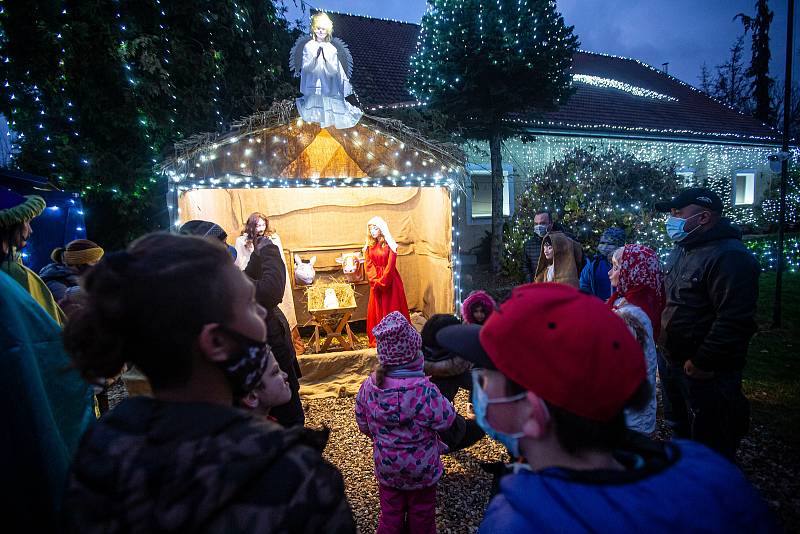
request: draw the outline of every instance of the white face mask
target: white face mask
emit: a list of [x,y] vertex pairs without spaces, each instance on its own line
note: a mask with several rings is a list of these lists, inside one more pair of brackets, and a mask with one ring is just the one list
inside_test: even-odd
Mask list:
[[534,226],[534,231],[539,237],[543,237],[547,234],[548,230],[548,225],[539,224]]
[[377,239],[381,233],[380,229],[377,227],[372,227],[370,231],[370,235],[374,238]]

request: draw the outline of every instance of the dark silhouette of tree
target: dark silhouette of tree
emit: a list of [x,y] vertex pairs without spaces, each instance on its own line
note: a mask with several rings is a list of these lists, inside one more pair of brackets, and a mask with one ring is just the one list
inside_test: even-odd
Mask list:
[[712,96],[721,102],[738,111],[749,114],[750,108],[748,86],[743,59],[743,44],[744,36],[739,36],[730,49],[730,57],[726,62],[716,67],[716,76]]
[[769,30],[774,14],[769,8],[767,0],[757,0],[755,5],[756,11],[755,17],[751,17],[743,13],[739,13],[734,19],[740,19],[744,27],[745,33],[752,31],[751,62],[746,72],[747,76],[752,79],[750,83],[750,93],[754,102],[753,116],[767,124],[773,124],[776,118],[771,99],[771,89],[775,82],[769,75],[769,64],[771,59]]
[[700,87],[701,91],[710,96],[712,95],[713,85],[712,75],[709,70],[705,61],[704,61],[701,67],[701,72],[698,78],[700,82]]

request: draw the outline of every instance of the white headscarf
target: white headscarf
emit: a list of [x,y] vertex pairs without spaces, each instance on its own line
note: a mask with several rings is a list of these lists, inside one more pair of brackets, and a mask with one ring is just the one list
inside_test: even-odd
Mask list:
[[[388,228],[388,225],[384,219],[378,216],[375,216],[369,220],[367,224],[375,226],[379,228],[386,242],[390,248],[393,252],[397,253],[397,244],[390,232]],[[366,245],[369,246],[369,240]]]

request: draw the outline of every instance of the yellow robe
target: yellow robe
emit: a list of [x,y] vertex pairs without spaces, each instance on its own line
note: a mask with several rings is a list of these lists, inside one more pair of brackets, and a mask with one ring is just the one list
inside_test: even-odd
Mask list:
[[63,311],[55,301],[51,292],[44,282],[36,273],[24,266],[18,258],[10,260],[4,260],[0,262],[0,270],[4,271],[12,278],[18,282],[33,298],[59,325],[63,327],[66,317]]

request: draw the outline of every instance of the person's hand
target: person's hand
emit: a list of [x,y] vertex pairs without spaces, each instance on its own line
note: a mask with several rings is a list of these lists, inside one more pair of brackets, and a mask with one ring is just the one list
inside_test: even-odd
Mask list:
[[324,53],[322,47],[319,47],[316,56],[317,58]]
[[701,380],[705,380],[710,379],[714,377],[714,371],[704,371],[694,366],[691,360],[687,360],[684,365],[684,373],[691,378]]

